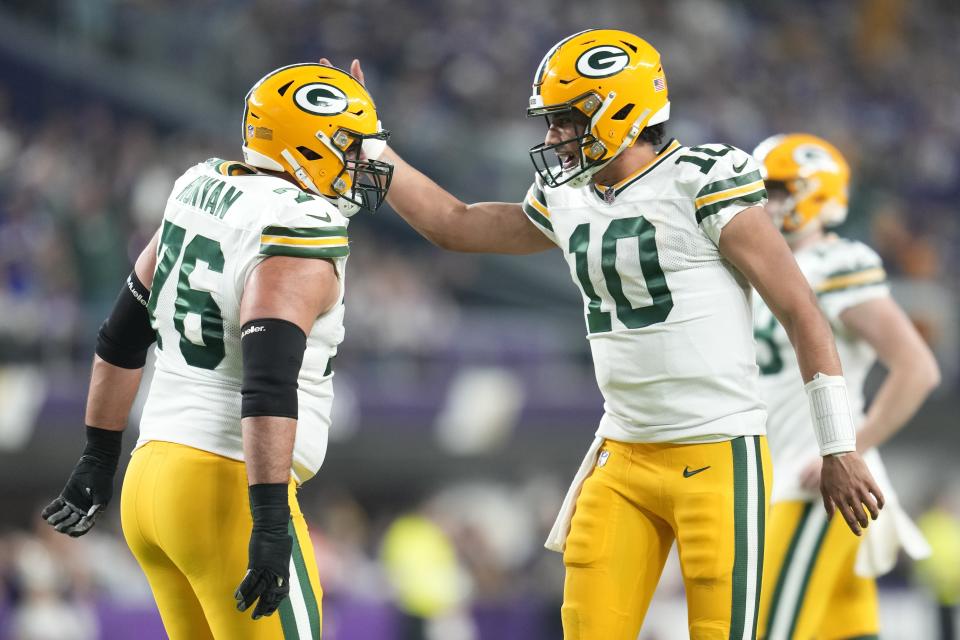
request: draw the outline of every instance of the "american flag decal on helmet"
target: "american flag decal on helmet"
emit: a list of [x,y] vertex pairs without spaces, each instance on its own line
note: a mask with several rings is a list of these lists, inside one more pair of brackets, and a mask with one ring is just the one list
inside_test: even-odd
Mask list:
[[664,77],[658,77],[653,79],[653,87],[655,91],[662,91],[666,89],[666,85]]

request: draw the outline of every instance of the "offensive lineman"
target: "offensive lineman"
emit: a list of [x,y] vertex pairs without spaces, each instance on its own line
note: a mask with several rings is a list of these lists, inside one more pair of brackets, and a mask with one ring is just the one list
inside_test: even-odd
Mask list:
[[[296,488],[317,472],[325,456],[332,398],[332,360],[343,337],[343,275],[349,251],[345,219],[363,207],[374,211],[384,198],[393,168],[376,160],[389,134],[380,127],[373,101],[360,84],[344,71],[314,63],[283,67],[266,75],[247,93],[243,121],[243,163],[212,159],[191,168],[177,180],[167,202],[161,229],[142,252],[98,338],[86,411],[87,446],[63,491],[41,514],[57,530],[75,537],[86,533],[109,501],[124,430],[150,345],[156,339],[156,368],[140,426],[140,435],[123,483],[121,511],[124,536],[150,583],[168,635],[176,640],[214,638],[246,639],[321,638],[321,589],[306,524],[297,503]],[[239,613],[256,603],[251,617]]]
[[[834,332],[841,361],[851,389],[851,404],[858,427],[857,445],[887,499],[887,508],[862,539],[851,535],[837,517],[831,522],[817,506],[820,462],[810,427],[810,411],[796,388],[801,374],[786,333],[763,301],[754,297],[754,334],[757,341],[761,393],[768,409],[768,433],[775,472],[758,634],[768,640],[877,638],[880,631],[875,577],[892,569],[901,544],[914,557],[924,554],[925,543],[899,506],[876,448],[905,425],[939,381],[939,369],[931,352],[897,303],[890,297],[880,256],[864,244],[824,232],[824,226],[841,224],[846,217],[849,167],[839,151],[826,141],[808,134],[773,135],[754,150],[770,199],[766,209],[783,233]],[[878,356],[889,372],[868,412],[864,415],[863,383]]]
[[[634,34],[615,30],[587,30],[564,39],[547,53],[536,72],[528,115],[547,117],[546,142],[530,150],[538,174],[523,203],[462,203],[387,149],[395,174],[388,201],[409,224],[438,246],[457,251],[527,254],[559,246],[584,299],[588,335],[605,410],[596,437],[569,492],[546,546],[563,551],[566,574],[562,619],[566,640],[635,640],[672,542],[677,539],[688,600],[690,638],[755,638],[770,468],[764,434],[765,411],[758,395],[748,282],[758,289],[790,332],[810,398],[820,409],[814,426],[824,459],[822,486],[828,508],[839,510],[857,534],[884,502],[855,448],[855,433],[832,335],[787,246],[764,212],[765,190],[753,157],[728,145],[685,146],[660,140],[670,110],[659,52]],[[354,60],[351,71],[362,81],[360,65]]]

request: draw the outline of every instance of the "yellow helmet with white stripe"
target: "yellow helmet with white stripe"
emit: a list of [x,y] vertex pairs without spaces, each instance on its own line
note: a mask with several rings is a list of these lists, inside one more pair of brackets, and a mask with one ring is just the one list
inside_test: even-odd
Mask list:
[[254,85],[246,96],[243,118],[243,152],[246,163],[258,168],[289,173],[306,190],[335,200],[341,212],[348,217],[363,207],[373,212],[383,203],[392,175],[393,165],[376,160],[385,147],[389,133],[381,128],[373,100],[363,86],[347,72],[330,66],[309,63],[286,66],[270,72]]
[[665,122],[669,117],[669,103],[666,81],[658,51],[643,39],[627,31],[591,29],[572,35],[558,43],[547,52],[537,69],[527,112],[528,116],[551,116],[575,110],[589,118],[589,124],[576,140],[580,150],[580,165],[565,171],[556,166],[549,153],[574,141],[568,140],[555,144],[540,144],[530,150],[531,159],[546,184],[552,186],[569,183],[575,187],[586,185],[593,175],[635,142],[645,127]]
[[779,222],[781,229],[784,233],[797,233],[807,226],[812,220],[819,219],[825,227],[841,224],[845,220],[848,208],[849,165],[837,148],[825,140],[809,134],[794,133],[771,136],[759,144],[753,154],[759,163],[769,194],[774,197],[778,190],[787,192]]

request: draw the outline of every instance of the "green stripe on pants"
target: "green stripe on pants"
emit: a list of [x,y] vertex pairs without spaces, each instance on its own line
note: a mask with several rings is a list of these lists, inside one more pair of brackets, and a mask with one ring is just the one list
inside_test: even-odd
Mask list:
[[765,539],[765,522],[767,501],[764,478],[764,470],[760,437],[754,437],[758,503],[757,523],[758,537],[758,554],[754,611],[753,626],[753,632],[757,632],[762,581]]
[[310,624],[310,638],[319,640],[321,636],[320,625],[320,614],[317,599],[310,582],[301,546],[291,520],[289,527],[289,532],[293,540],[292,557],[296,572],[296,576],[300,585]]
[[808,503],[804,505],[802,514],[794,531],[782,565],[780,568],[777,582],[771,602],[767,618],[767,634],[769,635],[773,629],[780,609],[780,602],[789,567],[791,566],[801,534],[811,513],[812,503]]
[[[830,520],[825,518],[822,526],[818,534],[816,542],[805,571],[802,583],[795,607],[788,637],[792,638],[796,627],[805,597],[806,592],[812,572],[816,564],[822,544],[830,524]],[[814,503],[810,503],[812,508]]]
[[731,441],[733,457],[735,556],[733,572],[730,635],[730,640],[741,640],[744,631],[748,549],[747,536],[748,516],[747,512],[748,502],[748,484],[746,442],[742,436]]

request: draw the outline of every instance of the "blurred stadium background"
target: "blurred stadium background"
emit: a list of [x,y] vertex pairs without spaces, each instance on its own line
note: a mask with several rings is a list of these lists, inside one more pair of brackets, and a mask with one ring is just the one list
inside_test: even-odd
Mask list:
[[[960,5],[952,0],[559,1],[467,0],[4,0],[0,5],[0,561],[0,640],[164,638],[146,583],[122,540],[116,503],[92,535],[71,541],[40,526],[39,506],[58,492],[81,447],[84,389],[96,330],[141,247],[157,227],[171,182],[185,168],[208,157],[237,158],[242,97],[252,83],[273,67],[328,56],[343,67],[358,56],[398,151],[462,198],[520,201],[533,175],[525,150],[542,138],[542,123],[523,118],[532,73],[543,52],[562,36],[591,25],[637,31],[661,50],[674,106],[668,132],[688,144],[723,141],[749,149],[774,132],[806,130],[836,142],[854,166],[853,209],[842,232],[871,243],[884,257],[896,293],[938,354],[945,382],[915,420],[883,450],[904,503],[926,526],[939,555],[925,567],[901,566],[882,581],[883,638],[936,639],[937,608],[958,598],[960,528],[958,281],[960,254]],[[347,299],[347,338],[337,362],[335,427],[325,468],[300,493],[321,563],[326,640],[533,640],[558,638],[563,563],[540,545],[602,411],[584,339],[580,299],[557,255],[511,258],[443,254],[415,235],[389,210],[354,219]],[[670,564],[641,638],[663,640],[686,637],[682,590],[676,567]]]

